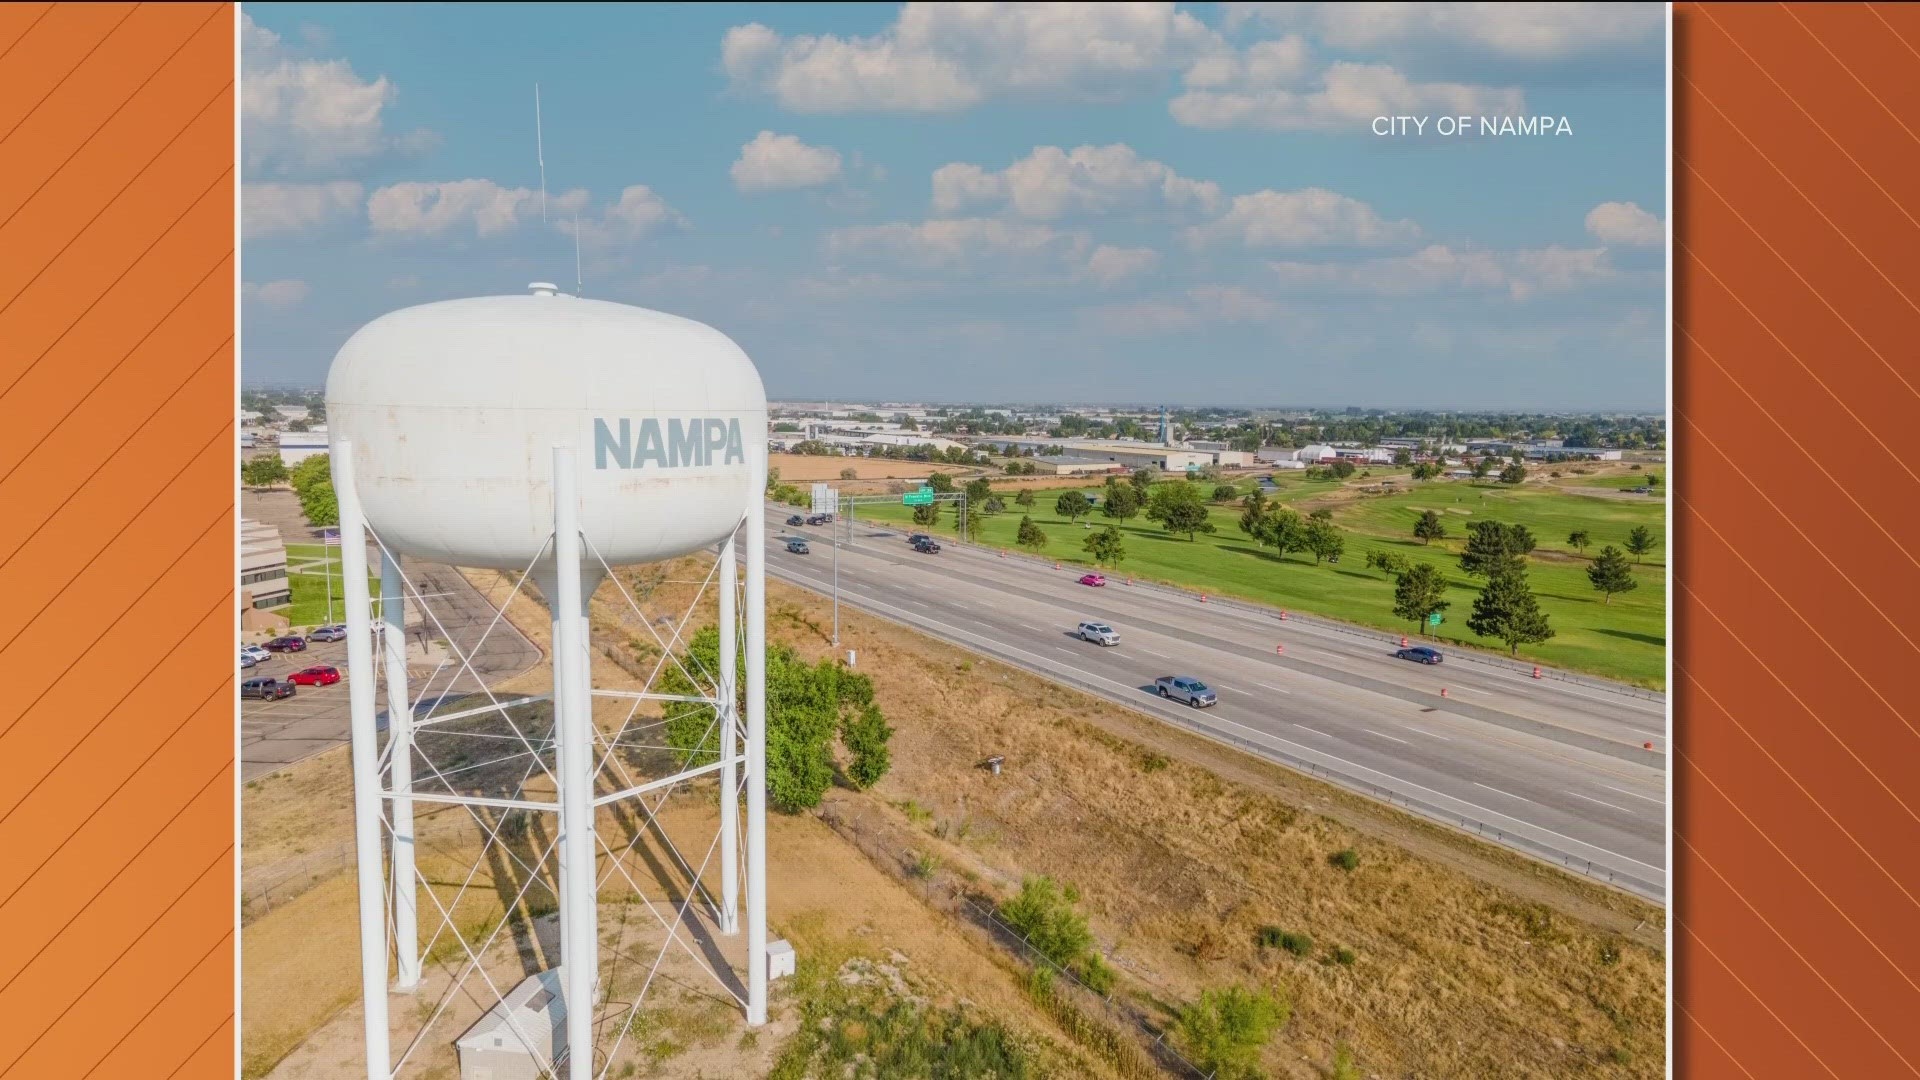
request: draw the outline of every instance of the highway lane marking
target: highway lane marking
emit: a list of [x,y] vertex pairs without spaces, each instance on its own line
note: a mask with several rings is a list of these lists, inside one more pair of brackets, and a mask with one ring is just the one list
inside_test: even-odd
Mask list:
[[1250,692],[1238,689],[1239,688],[1223,688],[1235,693],[1250,697],[1258,698],[1258,695],[1255,695]]
[[1372,729],[1361,729],[1379,737],[1387,739],[1407,745],[1412,745],[1409,741],[1385,734]]
[[1665,800],[1650,797],[1611,785],[1601,784],[1600,786],[1605,787],[1611,790],[1663,806],[1665,805]]
[[1030,631],[1039,632],[1041,628],[1025,623],[1019,623],[1022,627]]
[[[1379,776],[1405,788],[1432,795],[1469,808],[1477,812],[1506,820],[1543,835],[1603,854],[1657,874],[1664,880],[1666,869],[1505,813],[1481,806],[1459,797],[1400,778],[1371,767],[1301,745],[1264,731],[1221,717],[1218,722],[1243,730],[1262,739],[1318,755],[1348,768]],[[1077,668],[1068,667],[1071,671],[1089,680],[1132,692],[1139,689]],[[907,612],[887,602],[868,597],[863,599],[877,609],[887,609],[907,617]],[[943,626],[946,630],[967,636],[990,646],[998,643],[957,627]],[[1290,721],[1301,729],[1326,738],[1333,738],[1325,733]],[[1130,692],[1121,702],[1123,706],[1133,699]],[[1055,661],[1042,661],[1062,667]]]
[[1475,785],[1516,800],[1533,804],[1533,800],[1518,796],[1476,781]]
[[1443,741],[1452,741],[1447,737],[1415,727],[1409,726],[1409,730]]
[[1257,683],[1260,687],[1282,694],[1291,694],[1291,691],[1264,683]]
[[1633,813],[1632,811],[1620,806],[1589,797],[1575,791],[1567,790],[1567,794],[1617,810],[1623,813]]
[[1141,650],[1162,659],[1172,660],[1172,657],[1160,652],[1150,649],[1143,649]]

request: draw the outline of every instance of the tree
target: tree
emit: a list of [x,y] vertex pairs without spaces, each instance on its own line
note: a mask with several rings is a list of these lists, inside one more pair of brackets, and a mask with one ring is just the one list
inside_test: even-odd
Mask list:
[[1535,541],[1526,526],[1490,521],[1470,523],[1467,544],[1460,557],[1460,568],[1467,573],[1491,578],[1499,570],[1510,564],[1517,564],[1535,548]]
[[928,477],[926,482],[928,487],[938,494],[948,494],[954,491],[953,479],[950,475],[939,472],[933,472]]
[[1155,470],[1143,467],[1132,472],[1129,478],[1139,498],[1139,503],[1144,506],[1148,500],[1149,492],[1155,480]]
[[1478,459],[1472,467],[1472,472],[1475,479],[1483,479],[1492,471],[1493,459],[1489,454]]
[[1539,643],[1555,636],[1547,616],[1542,613],[1526,579],[1524,565],[1516,559],[1500,565],[1492,574],[1476,600],[1468,620],[1468,626],[1476,635],[1497,639],[1510,646],[1510,655],[1517,656],[1518,645]]
[[1376,550],[1368,552],[1366,565],[1368,569],[1379,568],[1391,579],[1408,571],[1411,565],[1408,558],[1396,552]]
[[1330,467],[1332,475],[1336,478],[1343,480],[1351,477],[1356,470],[1355,464],[1345,458],[1334,461]]
[[773,492],[780,484],[781,470],[777,467],[768,468],[766,488],[769,493]]
[[1149,520],[1157,521],[1169,532],[1187,534],[1191,543],[1200,532],[1212,533],[1215,529],[1210,520],[1207,506],[1198,488],[1190,481],[1179,479],[1155,485],[1148,503],[1146,514]]
[[1437,568],[1427,563],[1415,563],[1397,578],[1393,614],[1411,620],[1415,625],[1417,633],[1423,633],[1428,617],[1451,606],[1444,596],[1449,583]]
[[1406,449],[1399,449],[1394,452],[1392,459],[1394,465],[1399,466],[1406,466],[1411,464],[1412,455],[1410,451]]
[[241,470],[243,482],[250,486],[257,487],[269,486],[287,479],[289,474],[284,464],[277,454],[268,454],[250,459],[243,464]]
[[1031,489],[1022,489],[1015,497],[1015,502],[1019,505],[1025,507],[1029,507],[1033,505],[1035,500],[1034,495]]
[[1130,483],[1122,483],[1115,479],[1110,478],[1104,492],[1101,508],[1102,514],[1108,518],[1120,520],[1129,520],[1139,513],[1141,506],[1140,499],[1135,488]]
[[1114,526],[1109,525],[1094,532],[1086,538],[1083,546],[1093,557],[1096,564],[1117,567],[1125,556],[1123,537]]
[[1636,566],[1639,562],[1640,558],[1652,550],[1656,542],[1650,529],[1643,525],[1634,527],[1629,533],[1625,543],[1626,550],[1634,555]]
[[1286,1001],[1263,991],[1232,987],[1204,991],[1196,1002],[1181,1010],[1176,1027],[1180,1043],[1196,1060],[1197,1065],[1216,1080],[1249,1080],[1266,1075],[1260,1070],[1260,1055],[1275,1030],[1285,1025],[1291,1012]]
[[968,482],[965,487],[965,496],[970,508],[983,506],[992,494],[991,482],[983,477]]
[[1344,542],[1337,527],[1332,524],[1331,520],[1316,517],[1308,521],[1304,531],[1305,548],[1313,554],[1317,565],[1324,559],[1337,559],[1344,550]]
[[1222,484],[1214,488],[1212,496],[1214,502],[1230,502],[1238,496],[1238,489],[1232,485]]
[[1243,501],[1244,510],[1239,522],[1241,531],[1258,540],[1260,535],[1260,530],[1267,514],[1267,499],[1257,487]]
[[943,503],[935,501],[915,507],[911,518],[915,524],[925,528],[930,529],[938,523]]
[[1439,514],[1432,510],[1425,510],[1416,522],[1412,533],[1425,544],[1430,544],[1433,540],[1446,538],[1446,526]]
[[1269,509],[1262,520],[1256,538],[1262,543],[1274,546],[1282,558],[1291,552],[1308,550],[1306,527],[1298,514],[1289,507],[1275,505]]
[[1525,481],[1527,473],[1523,464],[1515,463],[1504,467],[1498,477],[1500,483],[1510,485],[1517,485]]
[[1568,537],[1568,544],[1584,555],[1584,548],[1590,544],[1590,536],[1587,530],[1582,529],[1571,532]]
[[1023,515],[1017,530],[1016,542],[1021,547],[1035,554],[1048,543],[1045,534],[1030,517]]
[[1056,513],[1068,518],[1070,522],[1076,522],[1078,518],[1090,512],[1091,504],[1084,494],[1077,490],[1071,490],[1062,494],[1057,500],[1055,506]]
[[991,494],[980,507],[981,515],[995,515],[1005,511],[1005,501],[999,494]]
[[1440,465],[1430,462],[1422,462],[1414,465],[1412,471],[1412,478],[1417,481],[1424,481],[1438,477],[1442,471]]
[[858,478],[858,470],[850,466],[841,470],[839,474],[840,479],[845,480],[853,480]]
[[1607,544],[1586,572],[1594,588],[1604,594],[1603,606],[1609,605],[1612,594],[1629,592],[1638,587],[1624,554],[1616,547]]
[[[871,680],[828,659],[810,666],[787,645],[769,644],[766,657],[767,717],[767,790],[770,803],[781,812],[795,813],[818,805],[834,775],[833,743],[837,734],[850,753],[846,777],[854,786],[868,787],[886,773],[889,761],[887,747],[892,731],[875,703]],[[683,755],[689,767],[718,759],[719,737],[711,706],[689,701],[671,701],[664,708],[667,744]],[[692,638],[681,664],[666,666],[659,679],[662,693],[690,695],[710,693],[710,688],[695,683],[686,673],[696,672],[709,681],[720,667],[718,628],[708,625]],[[736,686],[745,684],[743,652],[736,663]]]

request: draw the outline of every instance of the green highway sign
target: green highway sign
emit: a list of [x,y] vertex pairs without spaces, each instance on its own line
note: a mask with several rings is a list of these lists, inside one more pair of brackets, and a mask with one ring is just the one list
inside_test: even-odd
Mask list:
[[934,500],[934,492],[929,488],[924,488],[916,491],[907,493],[902,496],[903,505],[915,506],[931,504]]
[[1432,612],[1428,617],[1428,624],[1438,626],[1442,621],[1442,615],[1438,612]]

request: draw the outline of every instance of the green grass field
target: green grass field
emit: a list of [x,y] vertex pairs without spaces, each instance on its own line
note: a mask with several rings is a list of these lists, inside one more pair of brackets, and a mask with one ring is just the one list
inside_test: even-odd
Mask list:
[[[325,573],[289,573],[292,603],[274,610],[288,618],[292,627],[311,627],[329,623],[329,607],[328,603],[329,579]],[[336,623],[345,621],[344,583],[336,560],[331,580],[332,612],[331,621]],[[380,582],[377,576],[368,580],[373,599],[373,616],[378,619]]]
[[[1413,484],[1402,470],[1375,469],[1370,482],[1393,476],[1403,491],[1333,503],[1334,520],[1347,542],[1340,563],[1315,565],[1310,554],[1292,553],[1283,559],[1238,530],[1239,505],[1218,505],[1209,516],[1217,532],[1190,542],[1139,516],[1121,526],[1127,553],[1116,573],[1242,598],[1397,632],[1413,629],[1392,614],[1393,583],[1383,572],[1365,568],[1369,550],[1389,550],[1436,565],[1451,581],[1450,605],[1436,634],[1441,642],[1505,649],[1472,634],[1465,625],[1481,583],[1458,569],[1458,554],[1469,522],[1489,519],[1526,525],[1539,544],[1528,562],[1529,581],[1557,635],[1545,643],[1520,649],[1521,658],[1656,688],[1665,685],[1666,551],[1656,547],[1634,571],[1640,587],[1605,604],[1585,575],[1591,557],[1606,543],[1623,547],[1628,530],[1642,524],[1664,539],[1665,502],[1652,498],[1643,503],[1557,491],[1534,485],[1514,489],[1480,482],[1438,481]],[[1030,509],[1009,502],[1005,513],[973,521],[974,542],[1013,551],[1021,513],[1029,513],[1049,538],[1040,555],[1067,563],[1093,563],[1082,545],[1092,530],[1067,521],[1052,509],[1061,491],[1038,493]],[[1338,482],[1288,478],[1281,480],[1277,498],[1290,504],[1313,501],[1343,486]],[[1411,536],[1414,523],[1428,508],[1440,513],[1449,528],[1447,539],[1426,546]],[[911,526],[911,507],[861,506],[859,518]],[[1582,558],[1565,543],[1574,529],[1587,530],[1593,541]],[[933,531],[952,535],[957,515],[947,507]],[[1096,528],[1113,523],[1096,513],[1090,519]]]

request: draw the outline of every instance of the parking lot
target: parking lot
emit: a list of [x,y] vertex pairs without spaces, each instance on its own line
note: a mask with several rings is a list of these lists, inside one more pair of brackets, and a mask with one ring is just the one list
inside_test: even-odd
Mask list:
[[[295,671],[314,665],[331,665],[342,671],[342,681],[329,686],[300,686],[293,697],[274,701],[243,699],[241,704],[242,780],[250,780],[347,741],[349,734],[345,642],[314,642],[303,653],[274,653],[270,659],[238,673],[240,681],[258,677],[270,677],[282,680]],[[385,708],[384,693],[378,695],[381,710]]]

